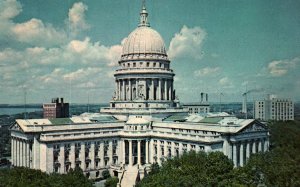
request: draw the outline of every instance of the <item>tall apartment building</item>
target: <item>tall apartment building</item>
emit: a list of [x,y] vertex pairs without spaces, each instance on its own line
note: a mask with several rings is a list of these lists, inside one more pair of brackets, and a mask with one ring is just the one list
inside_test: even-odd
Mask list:
[[43,106],[43,117],[46,118],[62,118],[69,117],[69,103],[64,103],[64,102],[63,98],[60,99],[60,103],[59,100],[59,98],[54,98],[51,103],[44,103]]
[[278,121],[280,120],[285,121],[290,120],[294,120],[294,104],[292,100],[291,99],[277,98],[273,95],[270,95],[267,99],[255,101],[255,118],[258,119],[265,121],[270,120],[274,120]]

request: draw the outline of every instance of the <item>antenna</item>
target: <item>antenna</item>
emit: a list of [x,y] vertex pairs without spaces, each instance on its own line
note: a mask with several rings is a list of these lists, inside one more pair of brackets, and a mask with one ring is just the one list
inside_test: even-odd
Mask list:
[[88,98],[87,111],[89,114],[89,98],[90,92],[90,88],[88,88]]
[[26,85],[23,86],[24,90],[24,119],[27,119],[27,90]]
[[219,112],[223,111],[222,110],[221,103],[221,97],[225,95],[221,92],[220,91],[220,95],[219,106]]

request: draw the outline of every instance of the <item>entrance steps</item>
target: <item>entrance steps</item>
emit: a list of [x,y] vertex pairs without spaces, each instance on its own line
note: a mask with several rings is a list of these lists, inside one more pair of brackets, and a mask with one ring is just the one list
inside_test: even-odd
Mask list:
[[124,173],[121,183],[121,187],[134,187],[135,184],[138,176],[138,167],[136,166],[128,166],[128,167]]

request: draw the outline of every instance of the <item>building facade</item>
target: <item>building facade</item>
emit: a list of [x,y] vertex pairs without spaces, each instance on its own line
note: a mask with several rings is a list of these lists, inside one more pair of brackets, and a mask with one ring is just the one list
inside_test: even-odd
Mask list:
[[225,113],[207,113],[202,115],[198,114],[188,114],[188,110],[180,106],[179,101],[176,96],[173,84],[174,72],[170,68],[170,62],[167,56],[162,38],[156,31],[150,28],[147,18],[148,14],[144,5],[140,14],[140,25],[129,36],[123,47],[123,53],[119,62],[121,68],[115,72],[116,91],[109,107],[101,109],[100,113],[91,114],[87,113],[77,117],[67,118],[17,120],[11,128],[12,160],[12,166],[23,166],[41,170],[50,173],[54,172],[65,173],[71,168],[80,167],[88,178],[100,178],[104,169],[109,169],[112,175],[118,176],[120,180],[119,186],[133,186],[136,178],[142,178],[149,170],[152,163],[161,164],[163,160],[180,155],[189,151],[220,151],[232,159],[235,166],[243,166],[252,153],[267,151],[269,146],[269,135],[267,127],[255,119],[238,119]]
[[44,103],[43,106],[43,117],[46,118],[62,118],[69,117],[69,103],[64,103],[63,97],[59,102],[59,98],[54,98],[51,103]]
[[294,120],[294,104],[292,100],[291,99],[275,98],[277,97],[272,95],[268,98],[264,100],[255,101],[255,119],[257,119],[265,121],[272,120],[281,121]]
[[191,114],[206,113],[210,112],[210,107],[209,103],[188,103],[190,104],[185,104],[181,105],[184,107],[182,108],[186,108],[188,109],[188,113]]

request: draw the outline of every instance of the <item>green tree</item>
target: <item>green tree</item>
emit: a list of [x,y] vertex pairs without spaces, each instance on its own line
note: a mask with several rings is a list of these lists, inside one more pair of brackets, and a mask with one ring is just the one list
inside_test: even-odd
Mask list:
[[105,187],[116,187],[118,182],[119,182],[119,179],[116,177],[111,177],[107,179],[105,183]]
[[231,161],[225,156],[220,152],[214,152],[210,153],[198,152],[198,153],[193,151],[184,154],[180,157],[177,157],[170,159],[163,163],[159,171],[149,175],[145,177],[142,181],[137,184],[137,186],[175,186],[214,186],[221,183],[231,175],[229,174],[233,169],[233,165]]
[[71,170],[68,174],[47,174],[41,171],[22,167],[17,167],[10,169],[0,169],[0,186],[11,187],[25,187],[23,186],[30,187],[62,187],[60,186],[69,187],[92,187],[92,182],[86,178],[83,174],[82,170],[80,169]]
[[106,179],[111,177],[111,176],[108,170],[107,169],[103,171],[102,174],[103,178]]

